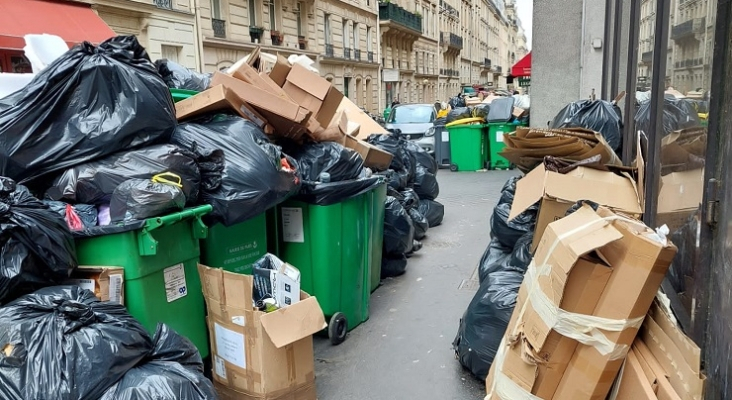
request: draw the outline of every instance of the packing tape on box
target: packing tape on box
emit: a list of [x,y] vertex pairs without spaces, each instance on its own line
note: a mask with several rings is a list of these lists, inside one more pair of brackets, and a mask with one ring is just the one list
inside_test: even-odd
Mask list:
[[[559,235],[549,248],[540,268],[536,266],[535,259],[530,263],[524,281],[530,285],[528,299],[524,303],[519,313],[517,321],[522,321],[528,305],[532,303],[532,308],[540,316],[547,326],[566,337],[572,338],[583,344],[594,347],[602,354],[613,360],[625,357],[629,349],[628,345],[618,344],[609,340],[600,330],[613,331],[618,332],[632,327],[639,328],[643,322],[644,316],[640,318],[616,320],[568,312],[552,303],[538,285],[538,277],[542,275],[549,275],[551,270],[549,258],[561,241],[586,229],[598,223],[609,223],[613,221],[621,221],[639,226],[648,229],[644,224],[625,217],[615,215],[592,221]],[[543,400],[521,387],[503,373],[503,365],[508,345],[505,334],[494,360],[495,371],[491,389],[485,399],[490,400],[494,394],[503,400]],[[519,337],[518,327],[522,324],[516,323],[510,337]],[[658,235],[654,239],[665,245],[665,237]]]

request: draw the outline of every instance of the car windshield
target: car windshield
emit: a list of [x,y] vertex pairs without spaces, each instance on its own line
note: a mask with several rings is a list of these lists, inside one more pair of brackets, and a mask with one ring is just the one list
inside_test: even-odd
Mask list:
[[430,105],[425,105],[421,106],[405,106],[395,107],[390,114],[388,122],[395,124],[406,124],[429,123],[433,122],[435,118],[434,108]]

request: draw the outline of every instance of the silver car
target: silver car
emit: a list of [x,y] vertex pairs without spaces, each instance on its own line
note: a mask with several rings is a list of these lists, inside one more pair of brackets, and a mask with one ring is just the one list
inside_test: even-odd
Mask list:
[[436,117],[436,111],[433,104],[398,104],[393,107],[386,121],[385,129],[399,129],[403,135],[417,144],[430,154],[434,154],[435,143],[434,138],[435,133],[434,124]]

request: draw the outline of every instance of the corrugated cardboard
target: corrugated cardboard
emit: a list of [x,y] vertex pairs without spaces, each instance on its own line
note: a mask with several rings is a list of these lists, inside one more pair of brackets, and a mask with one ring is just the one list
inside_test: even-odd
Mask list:
[[388,169],[392,161],[393,155],[353,136],[352,133],[358,133],[360,126],[356,123],[349,121],[344,111],[340,111],[334,119],[329,131],[333,128],[339,136],[339,140],[335,140],[346,147],[358,152],[364,160],[364,165],[376,171],[382,171]]
[[704,169],[696,169],[691,171],[675,172],[661,177],[661,188],[659,193],[658,206],[658,213],[667,213],[681,211],[692,211],[698,208],[702,200],[704,185],[703,179],[704,173]]
[[242,59],[228,70],[231,76],[246,82],[259,88],[268,91],[285,100],[292,101],[292,100],[281,87],[276,84],[268,75],[264,74],[260,75],[259,72]]
[[[229,397],[249,399],[288,399],[315,400],[314,391],[307,388],[314,386],[314,368],[312,335],[326,327],[324,316],[316,298],[301,292],[301,299],[298,303],[270,313],[255,311],[252,304],[253,278],[248,275],[237,274],[200,265],[199,271],[208,309],[208,321],[210,333],[214,380],[242,397]],[[309,393],[300,397],[294,397],[296,393]]]
[[649,368],[656,379],[655,381],[657,386],[656,393],[658,400],[681,400],[681,398],[676,394],[667,377],[665,372],[646,345],[638,338],[633,345],[633,350],[636,356],[648,365]]
[[616,397],[612,400],[656,400],[658,399],[652,386],[649,382],[634,351],[632,349],[628,354],[619,383],[619,388]]
[[375,121],[348,98],[344,97],[339,106],[337,111],[346,113],[348,120],[358,124],[360,128],[355,137],[364,140],[373,134],[388,134],[389,132]]
[[292,392],[289,392],[275,397],[271,395],[258,395],[241,392],[231,389],[220,383],[214,381],[214,386],[220,400],[311,400],[317,398],[317,393],[315,383],[309,384],[299,388]]
[[323,127],[329,126],[336,113],[341,102],[344,96],[325,79],[299,64],[294,64],[289,73],[283,88],[293,100],[306,109],[312,112],[313,118]]
[[92,266],[79,266],[72,272],[71,276],[65,283],[79,286],[85,289],[92,291],[101,301],[109,301],[124,305],[124,269],[120,267]]
[[509,216],[509,221],[517,216],[537,202],[542,201],[535,230],[533,248],[537,247],[542,235],[548,224],[563,217],[572,205],[581,200],[589,200],[608,207],[616,211],[635,216],[640,215],[642,211],[638,196],[638,189],[635,183],[630,178],[613,173],[585,167],[579,167],[565,175],[547,170],[542,163],[517,182],[516,192]]
[[278,55],[277,60],[273,68],[269,73],[269,76],[274,83],[281,87],[285,84],[287,77],[291,71],[292,67],[288,61],[282,55]]
[[255,123],[261,128],[267,127],[267,120],[233,91],[223,85],[212,85],[212,87],[198,94],[174,104],[176,108],[176,118],[180,121],[211,112],[230,110]]

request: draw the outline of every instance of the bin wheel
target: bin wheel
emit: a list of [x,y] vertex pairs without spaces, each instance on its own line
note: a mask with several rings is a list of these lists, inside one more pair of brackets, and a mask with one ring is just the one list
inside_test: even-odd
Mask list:
[[334,345],[338,345],[344,342],[346,338],[347,332],[347,320],[344,314],[340,312],[336,312],[331,318],[329,323],[328,330],[328,336],[333,346]]
[[450,171],[455,172],[459,171],[458,170],[458,166],[455,164],[451,164],[450,167]]

